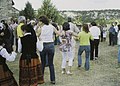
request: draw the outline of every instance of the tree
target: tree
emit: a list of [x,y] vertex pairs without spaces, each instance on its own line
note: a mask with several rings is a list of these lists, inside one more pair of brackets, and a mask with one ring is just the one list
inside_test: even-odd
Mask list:
[[51,0],[43,0],[43,6],[42,4],[41,8],[38,9],[38,13],[37,17],[42,16],[40,15],[45,15],[46,16],[51,20],[58,23],[63,22],[58,20],[61,18],[62,18],[61,21],[63,18],[60,14],[60,13],[51,2]]
[[33,19],[35,17],[34,10],[32,7],[32,6],[28,1],[26,4],[26,8],[25,6],[24,10],[20,11],[20,15],[22,15],[26,17],[26,19]]
[[103,16],[102,18],[96,19],[95,22],[100,25],[106,25],[106,20]]
[[21,10],[19,13],[20,16],[24,16],[24,10]]

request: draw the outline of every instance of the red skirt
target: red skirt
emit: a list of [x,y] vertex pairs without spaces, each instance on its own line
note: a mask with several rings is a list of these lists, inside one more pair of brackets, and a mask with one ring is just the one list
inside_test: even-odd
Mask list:
[[42,71],[42,67],[41,63],[39,59],[39,57],[35,58],[32,58],[30,62],[27,64],[25,63],[27,62],[26,59],[20,59],[19,66],[20,70],[19,71],[19,85],[22,86],[35,86],[35,85],[44,83],[44,81]]
[[[0,86],[18,86],[17,82],[16,81],[13,76],[13,74],[9,69],[6,63],[4,64],[0,64]],[[3,65],[4,65],[4,66],[3,67]]]

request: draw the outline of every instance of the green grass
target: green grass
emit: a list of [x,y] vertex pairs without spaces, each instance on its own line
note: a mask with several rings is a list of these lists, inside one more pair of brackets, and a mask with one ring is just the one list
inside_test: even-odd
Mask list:
[[[58,48],[58,46],[56,46],[56,50],[55,54],[54,61],[56,76],[56,85],[54,86],[120,86],[120,71],[119,67],[117,70],[117,55],[118,49],[117,45],[113,47],[112,46],[108,46],[108,42],[101,42],[99,46],[99,59],[95,61],[90,61],[90,69],[89,71],[85,71],[84,66],[85,59],[84,52],[82,56],[83,61],[81,69],[78,69],[77,66],[77,55],[78,47],[79,43],[77,43],[76,48],[76,53],[73,68],[72,66],[73,75],[71,75],[61,74],[61,65],[62,59],[61,54]],[[19,53],[15,62],[8,62],[8,64],[11,70],[12,70],[17,81],[19,80],[18,67],[19,69]],[[45,84],[39,85],[42,86],[51,86],[50,82],[49,69],[50,68],[46,67],[45,72]]]

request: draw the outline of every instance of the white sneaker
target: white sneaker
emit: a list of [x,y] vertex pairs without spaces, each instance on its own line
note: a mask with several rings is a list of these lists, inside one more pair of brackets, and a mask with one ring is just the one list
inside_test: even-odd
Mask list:
[[62,74],[65,74],[65,71],[62,71]]
[[99,57],[94,57],[94,60],[97,60],[98,58]]
[[71,75],[74,74],[69,71],[67,71],[68,76],[69,75]]

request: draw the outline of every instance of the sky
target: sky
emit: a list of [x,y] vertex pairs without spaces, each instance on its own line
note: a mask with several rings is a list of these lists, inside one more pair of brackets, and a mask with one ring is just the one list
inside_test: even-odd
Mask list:
[[[55,4],[55,7],[59,10],[94,10],[109,9],[120,9],[120,0],[51,0],[51,4],[52,2],[54,6]],[[32,7],[36,10],[41,7],[43,0],[17,0],[13,0],[15,3],[14,7],[18,9],[19,10],[20,10],[24,9],[25,5],[27,2],[28,1],[32,4]]]

